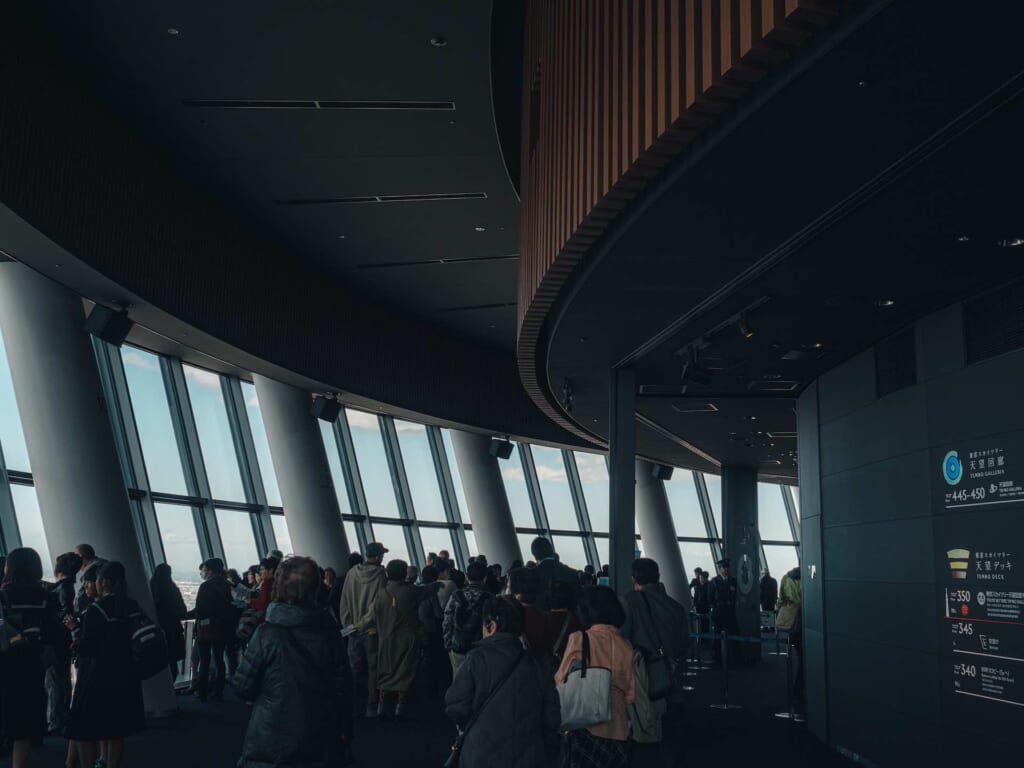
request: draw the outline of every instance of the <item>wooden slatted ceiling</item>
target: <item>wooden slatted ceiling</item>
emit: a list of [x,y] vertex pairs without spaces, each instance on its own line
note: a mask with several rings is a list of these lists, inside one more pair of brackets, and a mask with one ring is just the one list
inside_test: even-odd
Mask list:
[[[837,0],[528,0],[524,48],[521,243],[520,249],[518,362],[522,382],[533,400],[548,416],[585,438],[594,439],[565,416],[544,392],[537,369],[541,328],[562,287],[588,249],[625,206],[652,181],[669,161],[747,93],[768,71],[786,61],[796,48],[837,15]],[[530,92],[539,87],[539,100]],[[540,116],[530,114],[535,105]]]

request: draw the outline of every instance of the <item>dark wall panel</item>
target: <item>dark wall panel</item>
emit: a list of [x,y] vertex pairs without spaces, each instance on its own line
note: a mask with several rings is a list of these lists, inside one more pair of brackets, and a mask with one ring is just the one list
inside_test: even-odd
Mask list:
[[[830,635],[841,635],[847,638],[934,654],[939,650],[934,617],[934,591],[932,583],[911,583],[890,580],[876,581],[846,581],[828,580],[827,624]],[[887,576],[887,569],[883,566],[879,568],[880,576]]]
[[830,526],[922,516],[930,517],[931,512],[927,497],[919,493],[919,485],[906,482],[907,478],[914,478],[919,482],[926,482],[930,466],[930,452],[922,450],[897,456],[890,460],[869,464],[822,478],[822,506],[830,511],[826,525]]

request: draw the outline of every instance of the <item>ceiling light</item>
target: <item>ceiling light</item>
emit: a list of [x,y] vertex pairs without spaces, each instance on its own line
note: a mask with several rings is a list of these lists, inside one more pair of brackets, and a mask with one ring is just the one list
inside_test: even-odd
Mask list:
[[476,232],[482,232],[486,231],[486,227],[478,226],[474,228]]
[[820,342],[816,342],[811,345],[811,347],[815,349],[820,349],[824,345]]
[[340,235],[338,235],[338,239],[344,240],[345,238],[346,240],[346,235],[342,234]]
[[439,36],[435,36],[430,39],[430,44],[435,47],[441,48],[447,46],[447,41],[445,37]]
[[167,29],[167,33],[172,36],[176,36],[179,35],[179,30],[176,28],[171,27]]
[[999,240],[997,244],[1001,247],[1007,248],[1024,246],[1024,238],[1011,238],[1003,239]]
[[745,317],[741,315],[737,321],[736,326],[741,335],[746,339],[751,339],[755,335],[753,330],[747,322]]
[[969,242],[970,238],[968,235],[961,235],[956,238],[957,243],[965,243]]
[[860,80],[856,85],[860,88],[866,88],[870,85],[869,81],[865,80]]
[[896,302],[892,299],[888,298],[879,298],[874,301],[875,306],[884,308],[893,306]]

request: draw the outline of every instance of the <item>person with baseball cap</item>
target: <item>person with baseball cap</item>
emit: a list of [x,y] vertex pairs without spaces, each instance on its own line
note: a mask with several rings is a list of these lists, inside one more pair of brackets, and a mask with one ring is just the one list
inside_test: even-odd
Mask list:
[[[382,565],[384,556],[389,550],[377,541],[367,544],[364,563],[351,567],[346,575],[341,598],[341,621],[348,638],[348,653],[354,679],[356,691],[366,691],[365,716],[371,718],[379,716],[377,682],[377,661],[379,642],[376,626],[374,609],[378,594],[387,584],[386,570]],[[356,713],[361,705],[358,692],[356,698]]]

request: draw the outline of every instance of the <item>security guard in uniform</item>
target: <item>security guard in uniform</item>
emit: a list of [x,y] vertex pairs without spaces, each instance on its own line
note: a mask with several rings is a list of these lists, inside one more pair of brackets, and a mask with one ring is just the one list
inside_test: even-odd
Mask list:
[[[709,588],[709,597],[713,630],[715,636],[720,636],[723,631],[730,635],[737,635],[739,631],[736,616],[737,590],[737,582],[730,574],[730,561],[727,557],[716,563],[720,574],[711,581]],[[722,649],[720,641],[714,641],[714,665],[720,665],[722,661]],[[734,658],[734,641],[730,641],[730,657]]]

